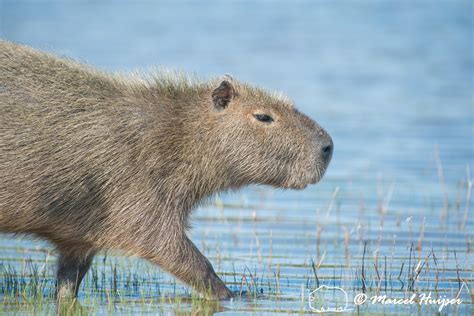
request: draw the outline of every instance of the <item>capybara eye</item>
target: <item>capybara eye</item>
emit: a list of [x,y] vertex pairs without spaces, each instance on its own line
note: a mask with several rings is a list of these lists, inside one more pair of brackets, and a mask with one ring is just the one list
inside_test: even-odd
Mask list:
[[271,116],[264,114],[254,114],[254,117],[259,121],[265,123],[269,123],[273,122],[273,118]]

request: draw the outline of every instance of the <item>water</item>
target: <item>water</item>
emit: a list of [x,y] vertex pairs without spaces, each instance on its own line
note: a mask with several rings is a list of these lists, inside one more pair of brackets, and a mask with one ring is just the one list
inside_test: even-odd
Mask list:
[[[195,212],[191,235],[197,246],[208,256],[227,283],[234,289],[257,290],[257,298],[223,302],[212,311],[241,312],[311,312],[307,295],[319,284],[344,288],[350,297],[349,307],[356,312],[413,313],[432,313],[434,306],[365,304],[357,308],[351,299],[366,286],[369,294],[377,293],[409,297],[412,291],[455,297],[463,281],[472,291],[461,290],[462,305],[444,307],[443,312],[472,315],[473,263],[472,247],[474,222],[470,205],[466,205],[468,179],[472,176],[473,158],[473,10],[471,1],[386,1],[318,2],[314,1],[276,2],[165,2],[139,1],[133,4],[123,1],[82,2],[0,0],[0,37],[82,60],[103,69],[114,71],[145,69],[153,64],[209,76],[229,73],[236,77],[288,95],[306,112],[329,131],[335,142],[333,161],[322,183],[302,191],[284,191],[261,187],[244,189],[233,195],[223,195]],[[125,293],[114,307],[118,312],[129,305],[147,311],[190,310],[192,304],[184,300],[179,307],[154,299],[158,296],[184,297],[188,291],[168,275],[144,261],[109,255],[104,265],[103,257],[96,258],[94,267],[100,281],[94,292],[89,285],[81,289],[83,304],[87,306],[86,298],[105,296],[113,287],[113,265],[119,272],[116,286]],[[54,255],[48,258],[46,244],[26,239],[19,240],[6,236],[0,241],[3,264],[15,267],[19,275],[27,275],[25,258],[31,258],[48,276],[49,286],[53,281]],[[125,279],[130,272],[135,276],[137,291]],[[106,312],[111,303],[104,298],[98,310]],[[418,262],[421,270],[411,290],[410,277],[416,276]],[[92,272],[87,275],[86,284],[95,284]],[[315,261],[317,283],[311,262]]]

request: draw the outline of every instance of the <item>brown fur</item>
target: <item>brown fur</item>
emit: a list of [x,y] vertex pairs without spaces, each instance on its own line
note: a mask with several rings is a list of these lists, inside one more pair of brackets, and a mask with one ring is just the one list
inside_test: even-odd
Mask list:
[[[238,188],[250,184],[264,184],[285,188],[301,188],[320,180],[331,158],[332,142],[328,134],[308,117],[298,112],[288,99],[228,78],[204,82],[181,75],[156,74],[145,77],[112,75],[100,72],[70,60],[63,59],[16,44],[0,40],[0,231],[12,233],[29,233],[48,240],[54,244],[59,252],[58,269],[58,290],[60,295],[75,293],[96,252],[105,249],[115,249],[150,260],[201,292],[210,289],[211,298],[226,298],[232,295],[215,273],[211,265],[186,235],[187,222],[192,209],[205,198],[219,191]],[[268,114],[274,122],[260,122],[254,114]]]

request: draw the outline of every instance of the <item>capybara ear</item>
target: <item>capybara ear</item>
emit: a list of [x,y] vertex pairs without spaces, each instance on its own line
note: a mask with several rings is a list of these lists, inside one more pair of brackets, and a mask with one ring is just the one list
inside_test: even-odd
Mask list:
[[225,109],[229,104],[235,96],[235,92],[234,88],[230,82],[226,80],[223,80],[220,84],[212,93],[212,98],[214,106],[216,109],[221,110]]

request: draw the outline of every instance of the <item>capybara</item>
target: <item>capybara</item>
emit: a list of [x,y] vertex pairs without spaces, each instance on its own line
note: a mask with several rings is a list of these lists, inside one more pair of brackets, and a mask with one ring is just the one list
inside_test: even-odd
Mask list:
[[215,193],[253,184],[261,184],[281,188],[301,189],[321,179],[331,159],[334,144],[327,132],[311,119],[297,110],[289,99],[225,76],[207,82],[184,74],[156,73],[144,76],[105,73],[78,62],[5,41],[0,41],[0,231],[15,234],[30,234],[50,241],[58,251],[57,292],[58,297],[74,296],[96,253],[102,250],[117,250],[149,260],[211,299],[225,299],[233,295],[215,273],[210,263],[187,236],[191,212],[201,202]]

